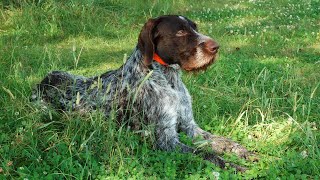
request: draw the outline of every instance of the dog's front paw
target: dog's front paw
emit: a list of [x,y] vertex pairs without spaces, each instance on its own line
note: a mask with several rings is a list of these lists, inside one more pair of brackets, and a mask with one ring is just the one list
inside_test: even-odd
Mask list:
[[217,153],[222,154],[227,152],[228,153],[233,153],[237,155],[238,157],[253,161],[258,161],[258,157],[254,154],[249,151],[244,147],[238,143],[235,142],[230,139],[220,136],[214,135],[199,128],[196,132],[196,135],[200,136],[206,140],[208,140],[210,145],[211,149]]
[[215,152],[220,153],[225,153],[225,152],[229,153],[233,153],[237,155],[238,157],[255,162],[256,161],[258,161],[258,156],[253,153],[249,151],[244,147],[238,143],[233,141],[230,139],[224,137],[212,135],[210,138],[211,142],[211,147]]

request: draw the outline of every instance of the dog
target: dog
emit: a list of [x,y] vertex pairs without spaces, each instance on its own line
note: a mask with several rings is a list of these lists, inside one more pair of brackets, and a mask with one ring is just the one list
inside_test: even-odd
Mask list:
[[[117,108],[117,120],[120,123],[127,123],[134,129],[139,129],[142,123],[155,125],[155,132],[156,144],[159,149],[169,151],[177,149],[183,152],[197,152],[197,150],[184,144],[179,141],[179,132],[185,132],[187,136],[194,138],[199,136],[206,140],[210,140],[212,149],[216,152],[233,152],[242,157],[247,157],[248,151],[243,147],[237,143],[223,137],[213,135],[201,129],[194,120],[192,109],[192,102],[190,94],[181,79],[181,70],[190,71],[195,71],[204,70],[209,66],[216,61],[219,48],[218,43],[211,38],[198,32],[197,25],[192,21],[185,17],[176,15],[168,15],[155,18],[149,19],[144,25],[140,33],[137,45],[128,59],[119,69],[107,72],[99,76],[87,78],[81,76],[77,76],[61,71],[54,71],[48,74],[37,86],[35,92],[32,96],[32,99],[40,99],[56,108],[64,111],[69,110],[75,110],[83,112],[88,112],[97,109],[102,109],[107,118],[112,110]],[[210,160],[217,164],[221,167],[225,167],[225,161],[218,156],[211,156],[205,155],[206,159]]]

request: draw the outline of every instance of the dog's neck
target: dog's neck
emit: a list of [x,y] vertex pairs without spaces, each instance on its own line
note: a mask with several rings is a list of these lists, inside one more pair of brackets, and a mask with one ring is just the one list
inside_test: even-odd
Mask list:
[[129,58],[127,59],[126,64],[136,62],[134,63],[140,64],[138,65],[142,67],[140,68],[155,69],[159,69],[157,68],[164,69],[172,69],[176,71],[181,69],[179,64],[169,64],[165,63],[161,57],[160,57],[155,53],[153,57],[153,61],[154,60],[150,66],[148,68],[143,62],[143,56],[141,51],[137,46],[133,51]]
[[[124,72],[131,72],[131,73],[135,72],[139,73],[144,72],[143,74],[147,74],[151,70],[153,70],[155,74],[157,70],[158,71],[166,72],[166,74],[180,74],[181,69],[179,65],[177,64],[163,65],[161,64],[157,61],[153,61],[151,65],[150,66],[146,66],[143,62],[143,56],[141,52],[137,46],[133,51],[132,53],[123,66]],[[134,64],[136,65],[132,65],[132,63]]]
[[134,76],[134,78],[141,79],[145,78],[148,73],[152,70],[152,78],[154,78],[159,80],[164,78],[166,80],[162,81],[158,81],[164,83],[166,82],[170,84],[176,86],[173,88],[178,88],[183,87],[183,84],[181,78],[181,69],[179,65],[177,64],[173,64],[166,66],[162,65],[156,61],[153,61],[149,68],[143,62],[143,56],[141,52],[138,48],[135,48],[130,56],[122,67],[121,76],[130,76],[131,80]]

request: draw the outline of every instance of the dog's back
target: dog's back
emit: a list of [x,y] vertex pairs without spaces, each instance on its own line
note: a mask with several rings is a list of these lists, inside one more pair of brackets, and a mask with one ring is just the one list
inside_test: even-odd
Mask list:
[[[102,109],[107,116],[113,105],[117,106],[116,108],[126,109],[126,106],[130,98],[132,99],[132,95],[139,84],[146,74],[145,72],[141,72],[141,68],[142,64],[137,63],[137,58],[141,59],[141,53],[136,48],[133,53],[123,66],[116,70],[109,71],[98,76],[90,77],[77,76],[63,71],[53,71],[45,76],[45,77],[33,90],[31,101],[39,101],[56,109],[65,111],[68,110],[82,110],[90,111],[98,108]],[[130,92],[131,97],[127,96]]]
[[32,101],[40,100],[44,103],[51,105],[53,108],[61,110],[74,110],[82,108],[91,109],[95,109],[99,102],[94,98],[98,96],[99,90],[104,93],[106,89],[106,83],[103,83],[103,81],[107,81],[112,82],[112,76],[114,76],[114,71],[110,71],[102,75],[103,79],[99,77],[86,78],[82,76],[78,76],[62,71],[52,71],[34,88],[31,98]]

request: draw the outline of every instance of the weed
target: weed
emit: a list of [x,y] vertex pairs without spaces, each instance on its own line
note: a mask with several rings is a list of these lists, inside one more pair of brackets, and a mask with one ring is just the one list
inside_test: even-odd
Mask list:
[[[248,1],[164,1],[125,1],[109,0],[71,1],[65,2],[52,0],[44,1],[16,1],[2,1],[0,5],[0,173],[0,179],[18,178],[37,179],[104,179],[108,178],[159,179],[250,179],[254,178],[273,179],[320,179],[320,157],[319,140],[320,96],[319,78],[320,59],[319,0],[314,0],[303,2],[297,0],[271,1],[252,0]],[[32,87],[42,79],[47,72],[54,70],[66,70],[74,73],[88,76],[97,75],[109,70],[117,68],[123,63],[122,59],[128,55],[136,44],[139,31],[145,21],[150,17],[154,17],[163,14],[182,14],[196,21],[201,31],[217,40],[221,46],[219,61],[205,72],[201,72],[192,75],[184,73],[183,78],[193,98],[193,109],[196,121],[205,129],[213,133],[230,137],[256,152],[260,158],[260,162],[250,163],[241,161],[228,154],[225,159],[247,165],[250,169],[242,174],[235,174],[233,170],[222,170],[196,156],[174,152],[162,152],[154,149],[151,135],[140,136],[141,132],[149,132],[148,128],[135,132],[124,126],[118,127],[112,117],[106,120],[102,112],[79,114],[71,112],[63,113],[28,102]],[[192,144],[189,138],[181,135],[185,143]]]

